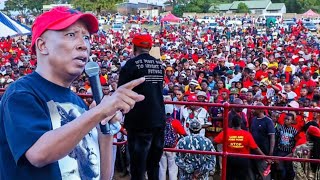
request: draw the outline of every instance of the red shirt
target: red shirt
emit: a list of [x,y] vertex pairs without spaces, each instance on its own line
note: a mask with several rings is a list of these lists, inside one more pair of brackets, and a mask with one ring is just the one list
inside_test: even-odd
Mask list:
[[234,61],[234,65],[238,65],[242,68],[244,68],[246,65],[246,63],[242,60],[238,61]]
[[260,81],[264,78],[268,77],[268,73],[266,70],[265,72],[261,70],[259,70],[257,71],[255,76],[258,81]]
[[298,99],[300,96],[301,87],[299,86],[295,88],[293,86],[292,90],[293,88],[293,93],[294,91],[297,95],[296,99]]
[[30,59],[29,63],[30,61],[30,65],[35,66],[37,62],[37,60],[35,59]]
[[304,144],[308,141],[307,140],[305,132],[301,131],[296,135],[295,140],[296,142],[295,147],[299,146],[300,145]]
[[307,81],[306,82],[303,78],[303,80],[301,80],[300,85],[301,87],[305,87],[303,86],[306,85],[306,87],[316,87],[316,83],[310,79]]
[[100,75],[99,79],[100,77],[100,81],[101,85],[105,85],[107,82],[105,78],[101,75]]
[[198,62],[199,58],[197,54],[192,54],[192,58],[196,64]]
[[250,81],[250,79],[246,79],[248,80],[243,81],[243,86],[244,88],[248,88],[253,86],[254,81]]
[[[242,130],[235,130],[229,127],[227,133],[228,131],[227,138],[228,136],[227,147],[227,152],[233,153],[250,154],[250,150],[258,148],[258,147],[254,140],[252,136],[248,131]],[[224,141],[223,136],[223,132],[220,132],[214,140],[215,143],[222,144]]]

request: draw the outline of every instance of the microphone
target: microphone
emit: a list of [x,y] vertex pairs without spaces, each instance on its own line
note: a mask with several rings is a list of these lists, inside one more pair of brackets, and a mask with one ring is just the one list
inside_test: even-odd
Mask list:
[[[94,99],[95,100],[97,105],[100,104],[101,101],[103,97],[102,89],[101,87],[99,75],[99,70],[100,70],[99,66],[96,62],[90,61],[85,66],[85,73],[89,76],[89,80],[91,85],[92,94]],[[100,121],[100,128],[102,133],[105,134],[111,134],[110,131],[110,126],[108,122],[106,125],[102,125]]]

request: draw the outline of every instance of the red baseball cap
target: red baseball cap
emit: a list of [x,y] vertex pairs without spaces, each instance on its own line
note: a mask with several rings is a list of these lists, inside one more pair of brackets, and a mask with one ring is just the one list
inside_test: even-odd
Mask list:
[[132,42],[135,46],[145,48],[151,48],[152,46],[152,39],[151,35],[147,34],[138,34],[134,36]]
[[197,97],[194,95],[189,95],[187,99],[188,102],[194,102],[198,101]]
[[91,34],[97,32],[99,28],[99,24],[97,19],[93,14],[85,13],[66,7],[61,6],[57,6],[57,7],[51,9],[51,10],[44,13],[38,16],[34,22],[32,28],[32,38],[31,49],[34,54],[35,52],[35,47],[34,49],[35,42],[39,36],[40,37],[46,30],[62,30],[68,27],[80,19],[87,25],[88,30]]
[[320,129],[315,126],[311,126],[313,125],[309,126],[308,131],[307,129],[307,133],[315,137],[316,137],[320,138]]

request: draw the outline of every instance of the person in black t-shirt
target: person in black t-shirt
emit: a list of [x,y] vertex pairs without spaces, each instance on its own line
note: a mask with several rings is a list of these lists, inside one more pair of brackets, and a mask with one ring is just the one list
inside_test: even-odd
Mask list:
[[[269,117],[264,114],[264,109],[256,109],[252,111],[255,116],[252,121],[251,128],[251,132],[254,139],[258,146],[264,154],[272,156],[275,144],[275,129],[273,123],[273,121]],[[270,174],[266,176],[263,175],[263,173],[267,168],[267,167],[270,162],[268,159],[268,161],[264,160],[254,160],[254,164],[256,164],[256,175],[263,179],[264,180],[270,180],[271,178]],[[256,106],[264,106],[263,103],[259,102],[254,104]]]
[[154,180],[159,179],[159,162],[163,152],[164,140],[165,114],[162,92],[164,75],[164,69],[161,61],[151,56],[149,52],[152,46],[152,37],[148,34],[139,34],[134,36],[132,41],[133,45],[133,50],[135,57],[127,61],[127,63],[121,68],[119,79],[119,86],[128,82],[136,78],[145,77],[146,81],[139,86],[133,89],[136,92],[145,96],[144,100],[136,104],[134,108],[125,116],[124,125],[127,130],[128,136],[128,143],[130,159],[130,165],[131,179],[136,180],[134,179],[140,180],[144,179],[145,171],[148,173],[148,178]]
[[[294,114],[290,113],[287,113],[285,118],[284,125],[279,125],[275,130],[275,137],[277,146],[276,146],[274,151],[274,155],[278,156],[287,157],[292,157],[293,150],[295,146],[295,138],[298,132],[293,126],[292,128],[292,124],[294,120]],[[295,174],[294,173],[292,163],[293,162],[279,161],[277,163],[277,170],[279,170],[279,172],[281,179],[291,180],[294,179]]]
[[[130,82],[120,87],[110,96],[104,96],[99,105],[89,109],[83,100],[71,90],[70,86],[77,77],[81,75],[89,58],[90,50],[90,34],[98,31],[98,20],[91,14],[84,14],[76,10],[65,7],[56,7],[51,10],[37,17],[32,27],[32,50],[37,56],[37,67],[34,73],[21,78],[10,85],[3,96],[0,106],[0,180],[7,180],[44,180],[79,179],[94,180],[111,178],[111,165],[113,134],[104,135],[100,132],[98,124],[102,121],[107,124],[110,119],[114,122],[122,118],[122,113],[127,113],[132,109],[136,102],[144,100],[144,96],[133,92],[132,89],[145,81],[144,77]],[[115,123],[111,123],[110,128],[115,134],[119,128],[115,128]]]

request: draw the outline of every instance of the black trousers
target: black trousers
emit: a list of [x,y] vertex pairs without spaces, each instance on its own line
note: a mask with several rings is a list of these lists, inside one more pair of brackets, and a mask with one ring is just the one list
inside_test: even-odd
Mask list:
[[227,162],[227,180],[252,180],[254,179],[253,176],[251,169],[250,160],[245,158],[235,157],[228,157]]
[[149,129],[144,129],[140,130],[134,129],[127,129],[128,135],[128,146],[130,158],[130,171],[132,180],[143,180],[145,176],[144,175],[147,170],[148,178],[150,180],[159,180],[159,163],[163,152],[164,142],[164,128],[151,128]]

